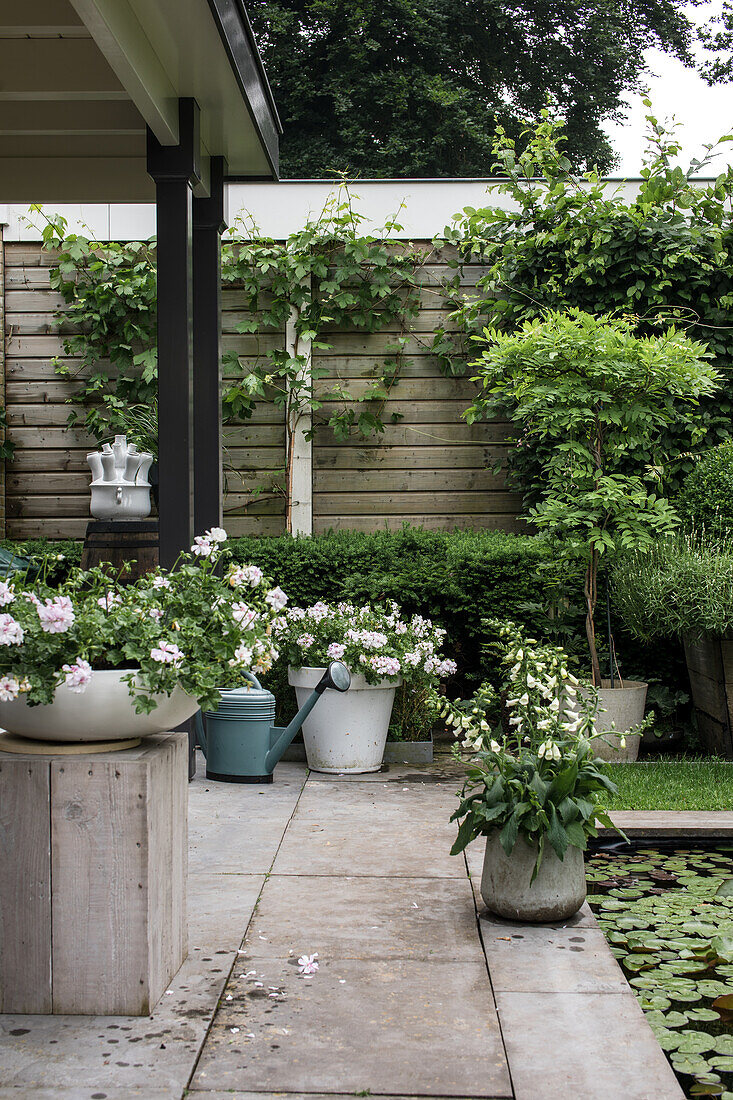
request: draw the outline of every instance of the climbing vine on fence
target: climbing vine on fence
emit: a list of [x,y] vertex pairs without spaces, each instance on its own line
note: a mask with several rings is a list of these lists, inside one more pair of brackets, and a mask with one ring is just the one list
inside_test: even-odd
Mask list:
[[[458,254],[446,293],[451,294],[458,337],[440,328],[431,344],[448,374],[465,374],[474,355],[471,339],[489,326],[512,332],[548,311],[576,307],[593,315],[631,316],[638,335],[655,335],[673,324],[707,346],[723,379],[723,394],[701,402],[698,411],[707,431],[701,450],[729,436],[733,403],[733,169],[729,168],[712,183],[693,179],[706,169],[715,152],[711,148],[685,172],[675,164],[681,150],[676,138],[649,113],[648,149],[638,196],[629,199],[619,187],[615,192],[592,171],[577,177],[563,153],[562,124],[545,112],[520,154],[511,139],[500,130],[494,144],[494,174],[503,179],[488,191],[502,198],[503,206],[465,207],[441,237],[456,246]],[[540,491],[548,444],[518,448],[511,452],[510,469],[513,481],[532,501]],[[666,452],[680,456],[663,471],[668,491],[691,465],[686,436],[667,440]],[[475,291],[462,288],[462,270],[467,263],[486,265]],[[511,419],[512,407],[491,409]]]
[[[314,417],[306,435],[319,423],[326,424],[340,441],[355,433],[367,437],[384,431],[384,406],[403,369],[410,320],[418,314],[421,298],[421,272],[432,253],[395,239],[402,228],[394,217],[370,234],[362,232],[363,217],[356,211],[348,187],[342,186],[329,198],[320,214],[283,242],[263,237],[250,218],[239,218],[223,243],[222,282],[245,293],[246,315],[236,330],[255,339],[255,355],[224,354],[224,369],[229,379],[223,391],[223,411],[226,422],[248,421],[260,400],[272,401],[283,409],[286,428],[285,492],[289,517],[294,441],[308,413]],[[57,262],[51,269],[51,286],[62,294],[66,306],[55,319],[64,329],[64,351],[74,362],[58,360],[57,371],[76,382],[69,423],[81,422],[99,440],[128,427],[137,409],[154,406],[157,380],[155,242],[103,243],[68,231],[62,216],[44,217],[43,245],[57,253]],[[327,370],[313,365],[308,351],[329,352],[328,331],[347,327],[372,333],[389,326],[397,329],[384,357],[370,377],[356,381],[341,378],[322,385]],[[282,333],[289,324],[294,336],[289,346],[270,348],[269,334]]]

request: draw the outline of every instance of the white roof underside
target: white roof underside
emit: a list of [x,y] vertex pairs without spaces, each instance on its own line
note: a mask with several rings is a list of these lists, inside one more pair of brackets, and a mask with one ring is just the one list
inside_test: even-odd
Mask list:
[[[164,146],[178,143],[178,98],[195,98],[201,110],[201,156],[226,156],[231,174],[270,178],[276,173],[278,120],[256,50],[244,34],[240,34],[239,59],[233,60],[207,0],[0,0],[0,202],[144,202],[154,199],[154,186],[146,171],[146,122]],[[236,31],[247,23],[238,0],[228,0],[219,6],[231,11]]]

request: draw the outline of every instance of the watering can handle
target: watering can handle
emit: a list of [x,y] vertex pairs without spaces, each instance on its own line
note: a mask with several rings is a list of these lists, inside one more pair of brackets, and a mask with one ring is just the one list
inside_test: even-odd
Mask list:
[[253,686],[259,689],[262,689],[262,686],[256,676],[252,673],[248,671],[243,671],[242,674]]

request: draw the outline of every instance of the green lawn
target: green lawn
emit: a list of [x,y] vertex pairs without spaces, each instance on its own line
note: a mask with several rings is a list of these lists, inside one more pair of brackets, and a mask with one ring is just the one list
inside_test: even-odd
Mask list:
[[681,759],[608,765],[609,774],[619,789],[619,794],[608,802],[609,808],[619,810],[733,810],[733,763],[719,760],[700,760]]

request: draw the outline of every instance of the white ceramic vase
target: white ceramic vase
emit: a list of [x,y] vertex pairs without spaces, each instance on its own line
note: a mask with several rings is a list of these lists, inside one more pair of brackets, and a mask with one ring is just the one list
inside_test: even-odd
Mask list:
[[156,696],[157,705],[151,713],[136,713],[128,685],[121,678],[134,670],[94,671],[90,681],[83,692],[75,693],[65,683],[57,687],[53,702],[47,705],[29,706],[23,695],[9,702],[0,702],[0,727],[10,733],[36,740],[55,742],[85,742],[125,740],[170,730],[189,718],[198,708],[197,700],[177,686],[169,697],[164,694]]
[[530,883],[537,856],[537,847],[529,844],[523,836],[519,836],[510,856],[506,855],[499,839],[499,830],[494,830],[487,838],[481,885],[481,896],[490,911],[503,918],[525,922],[548,922],[565,920],[579,910],[587,896],[583,853],[579,848],[569,846],[562,862],[549,844],[545,844],[542,863],[536,879]]
[[[401,681],[381,681],[374,685],[368,684],[362,674],[352,674],[351,686],[346,693],[325,692],[312,712],[303,723],[303,734],[308,765],[312,770],[329,773],[362,773],[378,771],[381,767],[396,688]],[[288,669],[288,681],[295,688],[298,706],[302,707],[324,674],[325,669],[306,667],[295,669]]]

